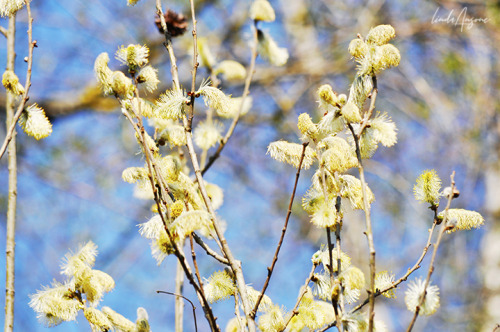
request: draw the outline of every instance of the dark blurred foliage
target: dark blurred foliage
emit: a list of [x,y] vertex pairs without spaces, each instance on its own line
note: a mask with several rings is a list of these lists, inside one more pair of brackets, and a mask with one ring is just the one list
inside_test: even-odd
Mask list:
[[[454,169],[461,194],[453,206],[480,211],[488,220],[482,230],[458,232],[445,237],[432,282],[440,287],[442,306],[434,316],[419,319],[415,330],[470,331],[494,329],[495,300],[500,292],[500,285],[484,283],[484,276],[498,272],[499,262],[491,262],[489,243],[498,243],[500,201],[494,190],[500,186],[498,102],[499,77],[498,57],[500,8],[495,1],[392,1],[273,0],[278,20],[258,26],[272,34],[279,45],[288,47],[291,57],[284,68],[271,67],[259,59],[251,92],[254,102],[251,112],[242,119],[222,156],[205,177],[225,189],[225,204],[218,213],[228,223],[227,238],[237,257],[242,259],[247,282],[260,289],[282,228],[295,171],[290,166],[278,164],[265,154],[268,143],[281,138],[298,143],[297,115],[308,111],[315,121],[319,119],[315,91],[320,84],[330,83],[336,91],[347,93],[356,68],[346,49],[350,40],[379,24],[392,24],[398,33],[394,43],[403,55],[400,66],[380,74],[377,110],[388,112],[399,128],[397,146],[379,149],[372,160],[366,162],[369,184],[377,198],[372,210],[378,270],[390,270],[399,277],[415,262],[424,247],[433,214],[412,198],[412,185],[422,170],[435,168],[446,186]],[[33,1],[34,37],[39,42],[35,54],[31,100],[43,106],[55,125],[53,135],[39,143],[19,133],[19,197],[17,239],[16,326],[18,330],[43,331],[28,305],[27,295],[58,278],[60,260],[67,250],[91,239],[100,247],[96,267],[112,275],[117,283],[115,290],[104,298],[104,304],[134,320],[137,306],[147,308],[153,330],[173,331],[173,298],[155,294],[156,290],[174,290],[175,261],[172,256],[156,268],[146,240],[139,237],[136,225],[150,218],[150,203],[133,198],[133,187],[121,181],[121,171],[127,167],[143,165],[133,133],[120,114],[115,100],[99,95],[92,66],[97,55],[107,51],[111,56],[121,44],[140,43],[150,47],[152,65],[159,69],[162,85],[158,93],[171,87],[170,64],[155,24],[154,0],[143,0],[135,7],[126,7],[126,1],[73,0]],[[309,188],[311,172],[301,174],[291,225],[268,292],[272,299],[290,309],[310,268],[310,257],[325,240],[324,234],[310,224],[300,205],[300,196]],[[249,0],[196,1],[199,37],[207,38],[217,61],[232,59],[247,65],[250,58],[251,21],[247,18]],[[352,213],[345,216],[342,249],[352,257],[354,263],[366,272],[368,255],[362,214]],[[188,1],[170,1],[163,5],[188,17],[188,33],[173,40],[182,84],[190,87],[192,56],[191,20]],[[401,286],[396,300],[378,299],[376,317],[384,320],[392,332],[402,330],[412,317],[403,303],[405,286]],[[26,13],[18,15],[17,72],[23,78],[26,37]],[[471,27],[432,21],[433,17],[459,16],[465,8],[468,17],[487,18],[487,23],[478,22]],[[6,211],[7,173],[5,157],[1,163],[0,210]],[[213,306],[222,329],[232,312],[232,304],[222,303]],[[199,253],[199,263],[203,277],[222,268]],[[64,323],[53,331],[88,331],[88,324],[81,318],[79,324]],[[222,81],[221,89],[236,96],[242,93],[243,86]],[[199,82],[210,75],[202,66],[197,73]],[[195,122],[204,117],[204,107],[199,102]],[[187,309],[185,323],[187,332],[193,327]],[[429,262],[427,257],[416,275],[423,275]],[[5,43],[1,43],[0,64],[5,62]],[[187,297],[196,298],[189,285],[185,286]],[[112,60],[109,66],[117,68],[119,62]],[[205,325],[200,310],[198,323]],[[6,228],[1,229],[2,246]]]

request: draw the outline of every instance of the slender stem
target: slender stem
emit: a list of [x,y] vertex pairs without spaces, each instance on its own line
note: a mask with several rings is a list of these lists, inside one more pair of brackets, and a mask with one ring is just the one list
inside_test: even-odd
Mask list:
[[295,304],[294,308],[292,309],[290,317],[287,320],[280,331],[284,331],[293,318],[295,316],[299,313],[297,309],[301,302],[303,297],[306,293],[307,291],[307,287],[312,278],[313,278],[314,272],[317,266],[317,264],[313,264],[313,265],[310,272],[308,277],[305,282]]
[[[13,332],[14,318],[15,277],[15,239],[16,217],[17,193],[17,166],[16,143],[16,133],[14,129],[11,135],[11,143],[8,149],[8,178],[9,185],[8,194],[6,236],[6,287],[5,310],[5,316],[4,331]],[[15,61],[15,44],[16,16],[14,13],[10,18],[7,39],[7,60],[6,69],[14,71]],[[15,125],[14,118],[14,107],[15,97],[11,92],[7,92],[6,107],[6,122],[7,128],[13,124]]]
[[[412,319],[406,331],[409,332],[411,331],[419,314],[420,309],[421,309],[426,297],[427,293],[427,289],[430,283],[430,279],[432,274],[434,270],[434,266],[435,260],[440,243],[444,234],[447,229],[448,215],[448,211],[450,207],[453,198],[453,194],[450,194],[448,198],[447,204],[445,209],[442,223],[438,235],[436,242],[434,245],[433,252],[431,258],[427,275],[424,286],[424,290],[421,296],[418,304],[415,311]],[[454,180],[455,172],[453,171],[450,177],[451,179],[451,193],[453,193],[455,188],[455,182]]]
[[195,14],[194,1],[190,0],[191,12],[193,27],[192,33],[193,37],[193,64],[192,75],[191,94],[190,107],[190,111],[188,119],[188,130],[191,130],[194,113],[194,108],[195,96],[194,92],[196,91],[196,79],[197,69],[199,65],[197,59],[198,55],[197,36],[197,23]]
[[8,29],[7,29],[2,26],[0,26],[0,32],[6,39],[8,36]]
[[[212,331],[220,331],[219,327],[217,326],[216,319],[213,314],[212,310],[200,286],[195,281],[193,274],[184,254],[183,254],[181,249],[173,239],[173,237],[168,227],[169,222],[166,220],[161,207],[161,202],[163,202],[167,209],[167,217],[170,221],[170,213],[168,207],[160,197],[161,190],[159,192],[152,176],[154,168],[158,179],[158,170],[152,166],[156,164],[151,162],[150,153],[144,135],[144,128],[141,129],[137,123],[135,123],[128,112],[124,111],[123,113],[132,125],[134,129],[138,134],[139,139],[145,155],[149,171],[148,173],[159,215],[161,219],[168,237],[174,249],[174,253],[180,262],[185,273],[196,292],[204,311],[206,318],[210,325]],[[160,184],[158,187],[162,187]]]
[[365,178],[364,170],[359,143],[359,140],[368,123],[369,118],[373,113],[375,107],[375,103],[378,91],[376,76],[373,74],[373,88],[370,106],[361,126],[358,134],[356,134],[352,125],[348,122],[348,126],[353,136],[355,142],[357,159],[358,159],[358,167],[362,190],[364,208],[365,214],[366,230],[365,234],[367,238],[369,247],[370,284],[368,292],[369,297],[368,332],[372,332],[373,328],[375,299],[375,284],[376,264],[375,259],[376,253],[374,245],[371,221],[371,215],[367,192],[367,186]]
[[[337,214],[339,220],[337,222],[335,226],[336,245],[337,251],[337,267],[336,276],[338,277],[342,271],[341,257],[341,237],[340,237],[342,226],[341,203],[341,197],[337,196],[336,208]],[[341,314],[343,315],[344,311],[344,286],[342,280],[340,282],[340,290],[338,302],[338,307]],[[343,328],[345,328],[341,319],[337,325],[341,332]]]
[[[235,276],[237,287],[240,293],[243,307],[247,320],[247,322],[250,332],[255,332],[255,325],[253,317],[251,315],[251,310],[248,299],[243,273],[241,267],[241,262],[235,259],[220,228],[217,218],[210,199],[207,193],[205,185],[199,165],[196,153],[194,149],[192,134],[191,132],[186,130],[185,133],[188,150],[200,191],[201,195],[208,210],[211,216],[215,231],[222,247],[223,254],[225,255]],[[186,118],[184,115],[183,120],[184,127],[187,128],[188,123]]]
[[196,233],[192,233],[193,238],[200,247],[205,250],[206,253],[210,256],[211,256],[223,264],[228,265],[230,265],[229,264],[228,260],[220,255],[208,246]]
[[[433,233],[437,224],[437,220],[435,216],[431,229],[429,229],[429,233],[427,241],[424,247],[421,255],[413,266],[407,270],[407,272],[400,278],[389,286],[381,290],[376,290],[375,297],[376,297],[396,287],[403,282],[406,281],[409,276],[415,271],[421,267],[420,265],[427,253],[431,245],[431,241]],[[351,310],[351,314],[359,310],[367,304],[369,303],[368,297],[364,302],[360,304]]]
[[[176,296],[175,301],[175,332],[183,332],[183,320],[184,306],[184,302],[180,296]],[[175,284],[175,294],[183,294],[184,278],[184,272],[181,262],[177,261],[176,275]]]
[[252,315],[254,318],[256,314],[261,301],[269,284],[269,282],[278,259],[279,252],[281,248],[287,228],[288,224],[292,211],[292,206],[296,191],[302,165],[305,155],[306,149],[309,142],[302,143],[303,147],[300,159],[295,178],[294,186],[292,192],[290,199],[287,213],[281,235],[270,267],[268,267],[268,273],[263,287],[252,311]]
[[186,297],[180,294],[173,293],[165,291],[157,291],[157,293],[161,293],[171,295],[182,298],[187,301],[189,302],[192,307],[193,316],[195,328],[195,331],[197,331],[197,323],[196,314],[195,310],[196,308],[191,300],[190,300]]
[[[1,159],[6,150],[9,143],[13,138],[16,124],[24,109],[24,107],[29,98],[29,90],[31,86],[31,79],[33,59],[33,50],[37,43],[32,41],[32,26],[33,20],[32,16],[29,2],[26,2],[26,6],[28,15],[28,59],[27,66],[26,81],[24,89],[25,91],[22,98],[20,103],[14,116],[8,127],[5,139],[0,149],[0,159]],[[15,42],[15,14],[10,17],[9,23],[9,31],[11,31],[10,24],[10,20],[14,20],[14,33],[11,37],[7,39],[8,47],[8,58],[10,53],[9,47],[12,47],[12,54],[15,60],[15,52],[14,48]],[[10,70],[14,71],[14,64]],[[12,45],[8,44],[12,42]]]
[[160,19],[160,23],[165,35],[165,40],[164,45],[169,55],[171,63],[171,67],[172,81],[175,89],[180,89],[180,83],[178,75],[178,70],[176,62],[176,58],[174,54],[173,49],[171,35],[168,30],[162,8],[161,4],[161,0],[156,0],[156,9]]
[[238,113],[234,118],[226,134],[220,143],[216,151],[209,159],[206,165],[202,171],[202,176],[206,172],[219,157],[223,149],[232,135],[239,120],[244,104],[245,100],[249,93],[250,86],[254,73],[255,69],[255,65],[257,54],[258,36],[257,29],[254,25],[253,34],[253,45],[252,50],[251,61],[248,69],[247,70],[247,75],[245,80],[245,84]]
[[189,237],[190,241],[191,254],[193,262],[193,264],[195,268],[195,272],[197,279],[203,293],[204,293],[203,286],[203,282],[200,275],[198,266],[196,258],[196,254],[194,248],[193,238],[191,234]]

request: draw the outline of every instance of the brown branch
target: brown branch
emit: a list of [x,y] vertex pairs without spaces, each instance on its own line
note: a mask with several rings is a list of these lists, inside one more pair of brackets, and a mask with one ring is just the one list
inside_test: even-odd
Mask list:
[[210,256],[211,256],[217,260],[221,263],[226,265],[230,265],[229,264],[228,260],[220,255],[208,246],[196,233],[192,233],[192,235],[197,244],[203,249],[204,249],[206,253]]
[[198,55],[197,36],[197,23],[195,15],[194,1],[190,0],[191,13],[192,17],[193,28],[192,32],[193,38],[193,63],[191,89],[190,111],[188,119],[188,125],[186,130],[192,131],[192,123],[194,115],[195,92],[196,90],[196,79],[197,69],[199,65],[197,59]]
[[193,238],[191,234],[189,236],[190,241],[191,255],[192,256],[193,264],[195,268],[195,272],[198,282],[198,283],[204,295],[203,284],[200,274],[196,258],[196,254],[194,248]]
[[183,298],[184,299],[189,302],[192,307],[193,317],[194,319],[195,331],[197,331],[197,323],[196,314],[195,310],[196,308],[191,300],[190,300],[186,297],[180,294],[173,293],[165,291],[157,291],[157,293],[161,293],[170,295],[174,295],[174,296]]
[[[27,68],[26,81],[24,89],[25,91],[15,114],[8,128],[4,141],[0,150],[0,160],[5,152],[9,143],[13,138],[16,124],[24,109],[25,104],[29,99],[29,90],[31,86],[31,82],[33,59],[33,50],[36,45],[36,41],[32,41],[32,29],[33,19],[29,2],[30,1],[26,2],[26,6],[28,14],[28,55]],[[10,17],[14,22],[14,30],[15,28],[15,14]],[[12,53],[15,59],[15,51],[13,48]],[[14,71],[14,66],[13,64],[10,70]],[[9,31],[11,29],[9,24]],[[11,46],[14,47],[14,44]],[[10,25],[10,19],[9,22]],[[9,44],[9,38],[8,41]]]
[[454,180],[455,172],[453,171],[450,177],[451,183],[451,189],[447,204],[445,209],[441,226],[436,242],[434,245],[433,252],[431,258],[427,275],[425,282],[424,289],[417,306],[412,319],[406,331],[409,332],[411,331],[418,316],[421,308],[425,300],[427,293],[427,289],[430,283],[430,279],[432,274],[434,270],[434,264],[438,249],[445,231],[447,230],[448,215],[448,211],[450,207],[451,202],[454,197],[453,193],[455,188],[455,182]]
[[373,330],[374,311],[375,301],[375,276],[376,270],[375,259],[376,253],[374,245],[371,221],[371,215],[366,186],[367,187],[361,155],[361,152],[359,144],[359,140],[368,123],[369,118],[373,113],[375,107],[375,103],[378,91],[376,76],[373,74],[373,88],[370,107],[360,127],[360,132],[356,134],[352,125],[348,122],[348,126],[354,138],[356,149],[356,154],[358,161],[358,168],[360,177],[365,214],[366,230],[365,234],[368,240],[370,259],[369,257],[370,275],[370,287],[368,291],[369,297],[368,332],[372,332]]
[[305,282],[301,292],[298,297],[294,307],[291,312],[290,316],[285,323],[280,331],[284,331],[293,318],[294,316],[298,315],[298,313],[297,309],[301,302],[303,297],[306,293],[307,291],[307,287],[312,278],[313,278],[314,272],[318,264],[313,264],[313,265],[310,272],[308,277]]
[[247,70],[247,75],[245,80],[245,84],[243,92],[241,99],[241,103],[237,114],[233,120],[226,134],[220,143],[215,153],[210,157],[201,174],[204,175],[205,173],[219,157],[223,149],[232,135],[239,120],[241,112],[244,106],[244,102],[248,95],[251,82],[254,74],[255,68],[255,64],[257,55],[258,35],[256,26],[254,24],[253,39],[253,45],[252,50],[251,61],[249,66]]
[[[137,123],[136,124],[126,110],[123,113],[132,125],[140,140],[149,170],[148,175],[153,191],[158,212],[163,224],[168,237],[174,249],[174,253],[181,265],[190,283],[194,288],[199,298],[206,317],[210,325],[212,331],[220,331],[219,327],[217,326],[216,319],[213,314],[212,310],[201,288],[194,279],[193,274],[186,259],[181,250],[173,238],[172,234],[168,228],[168,224],[163,213],[160,202],[163,202],[167,210],[167,217],[170,221],[170,213],[168,205],[160,197],[160,192],[156,189],[163,187],[160,185],[157,187],[152,176],[154,163],[151,162],[150,153],[144,135],[144,127],[140,127]],[[158,175],[157,169],[155,167],[156,175]],[[139,121],[141,121],[139,116]]]
[[294,186],[292,192],[290,199],[287,213],[284,225],[282,231],[272,262],[270,267],[268,267],[268,273],[263,287],[257,300],[251,313],[252,317],[255,317],[256,314],[261,301],[267,288],[274,269],[276,263],[278,259],[278,255],[282,245],[292,211],[292,207],[302,166],[306,151],[306,149],[309,143],[306,142],[302,144],[303,147],[300,159],[295,178]]
[[[395,288],[404,281],[406,281],[409,276],[415,271],[421,267],[420,265],[427,253],[431,245],[431,239],[437,223],[436,214],[436,210],[435,212],[434,221],[432,225],[431,229],[429,229],[429,233],[427,241],[424,247],[421,255],[413,266],[407,270],[407,272],[400,278],[389,286],[381,290],[376,290],[375,297],[377,297],[390,290]],[[351,314],[359,310],[370,302],[368,298],[363,301],[365,302],[360,304],[351,310]]]

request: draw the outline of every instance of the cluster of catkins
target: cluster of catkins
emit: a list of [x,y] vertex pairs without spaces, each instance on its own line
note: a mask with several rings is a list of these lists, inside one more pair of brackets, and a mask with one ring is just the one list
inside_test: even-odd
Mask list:
[[62,282],[54,281],[51,286],[47,287],[30,296],[31,300],[29,304],[38,315],[39,320],[48,327],[55,326],[64,321],[74,321],[81,310],[91,326],[92,331],[143,332],[150,332],[147,311],[141,307],[137,309],[138,320],[134,323],[105,305],[101,309],[97,308],[105,293],[110,292],[116,286],[112,277],[104,272],[93,268],[97,252],[97,246],[90,240],[75,253],[68,253],[63,261],[61,274],[68,278]]

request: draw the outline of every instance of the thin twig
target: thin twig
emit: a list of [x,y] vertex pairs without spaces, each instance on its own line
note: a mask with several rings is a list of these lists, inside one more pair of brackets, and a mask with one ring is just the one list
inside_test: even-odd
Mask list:
[[232,135],[239,120],[242,111],[244,107],[244,102],[248,95],[251,82],[254,74],[255,68],[255,64],[257,55],[258,35],[256,26],[254,26],[253,37],[253,43],[251,59],[250,64],[247,70],[247,75],[245,80],[245,84],[243,92],[241,99],[241,103],[239,107],[237,115],[234,118],[226,134],[220,143],[216,151],[209,159],[207,163],[202,171],[202,175],[206,174],[205,173],[219,157],[223,149]]
[[[435,217],[431,229],[429,229],[429,233],[428,238],[426,244],[423,249],[422,253],[414,265],[410,268],[407,271],[403,276],[394,282],[389,286],[381,290],[376,290],[375,297],[377,297],[390,290],[397,287],[398,285],[407,280],[408,277],[415,271],[421,267],[420,265],[427,253],[431,245],[431,241],[433,233],[437,224],[437,220]],[[360,304],[351,310],[351,314],[359,310],[367,304],[369,303],[369,299],[367,298]]]
[[[180,297],[175,297],[175,332],[182,332],[183,330],[184,303]],[[184,278],[185,273],[182,267],[182,264],[177,260],[176,274],[175,285],[175,294],[183,294]]]
[[371,221],[371,215],[367,192],[367,188],[359,143],[359,140],[368,123],[369,119],[373,113],[378,92],[377,80],[375,75],[372,76],[373,86],[373,90],[372,90],[370,107],[365,116],[362,124],[360,127],[359,133],[356,134],[352,125],[348,122],[348,126],[354,138],[356,149],[356,154],[358,161],[358,167],[362,190],[364,208],[365,214],[366,230],[365,234],[368,240],[369,250],[370,284],[368,292],[369,298],[368,328],[368,332],[372,332],[373,328],[375,299],[375,285],[376,263],[375,259],[376,253],[374,245]]
[[197,244],[203,249],[204,249],[206,253],[210,256],[211,256],[217,260],[221,263],[226,265],[230,265],[229,264],[228,260],[220,255],[212,249],[204,242],[202,238],[199,237],[196,233],[192,233],[192,235]]
[[295,316],[299,313],[297,309],[301,302],[304,295],[306,294],[309,282],[310,282],[314,275],[314,272],[318,264],[313,264],[313,265],[310,272],[308,277],[305,282],[295,304],[294,308],[292,309],[290,317],[287,320],[280,331],[284,331],[293,318]]
[[7,29],[2,26],[0,26],[0,33],[6,37],[7,39],[8,35],[8,29]]
[[[188,263],[180,248],[174,240],[172,235],[168,227],[169,222],[165,218],[160,203],[162,201],[159,196],[159,192],[152,176],[154,163],[151,162],[150,153],[144,135],[144,128],[140,129],[138,124],[134,122],[130,115],[125,109],[123,113],[132,125],[140,140],[141,145],[143,148],[144,153],[149,170],[148,175],[150,181],[157,206],[158,213],[161,219],[168,237],[174,249],[174,253],[178,259],[189,281],[194,288],[199,298],[206,317],[210,325],[212,331],[220,331],[219,327],[217,326],[216,319],[213,314],[212,310],[202,291],[200,286],[196,282]],[[167,207],[167,217],[170,221],[170,212],[167,204],[163,204]],[[160,184],[158,187],[162,187]]]
[[267,288],[275,266],[278,259],[279,252],[281,248],[287,228],[288,224],[292,211],[292,206],[296,191],[302,165],[305,155],[307,146],[308,146],[309,142],[306,142],[302,144],[303,147],[300,159],[295,178],[294,186],[292,192],[290,199],[287,213],[281,235],[270,267],[268,267],[268,271],[266,280],[258,298],[251,313],[254,318],[256,314],[258,309],[258,308]]
[[427,275],[424,286],[424,290],[421,296],[418,304],[415,311],[412,319],[406,331],[409,332],[411,331],[419,314],[419,312],[425,300],[427,293],[427,289],[430,283],[430,279],[432,274],[434,270],[434,266],[435,260],[440,243],[444,234],[447,229],[448,215],[448,211],[450,207],[453,198],[453,194],[455,187],[455,182],[454,180],[455,172],[453,171],[450,177],[451,181],[451,189],[450,194],[448,198],[447,204],[443,214],[443,218],[440,230],[435,244],[434,245],[433,252],[431,258]]
[[191,254],[193,262],[193,266],[195,267],[195,272],[198,282],[203,293],[204,293],[203,286],[203,282],[200,275],[198,266],[196,258],[196,254],[194,248],[193,238],[191,234],[189,236],[190,242]]
[[[8,128],[4,141],[0,150],[0,160],[4,154],[9,143],[13,138],[15,128],[16,124],[24,109],[25,104],[29,99],[29,90],[31,86],[31,82],[33,59],[33,50],[36,45],[36,41],[33,43],[32,34],[32,27],[33,21],[29,0],[26,5],[28,16],[28,56],[27,67],[26,80],[24,88],[25,91],[15,114]],[[15,14],[10,17],[15,23]],[[10,30],[10,19],[9,21],[9,32]],[[13,51],[13,55],[15,58],[15,51]],[[12,71],[14,71],[14,66],[12,66]]]
[[194,1],[190,0],[191,13],[193,26],[192,34],[193,36],[193,62],[192,75],[191,94],[190,107],[190,111],[188,119],[188,123],[187,130],[192,130],[192,123],[194,115],[194,111],[195,95],[194,93],[196,89],[196,79],[197,69],[199,65],[197,59],[198,55],[197,36],[197,23],[195,14]]
[[161,293],[171,295],[178,297],[180,297],[184,299],[190,303],[192,307],[193,317],[194,319],[195,331],[197,331],[197,323],[196,314],[195,310],[196,308],[191,300],[180,294],[173,293],[165,291],[157,291],[157,293]]

